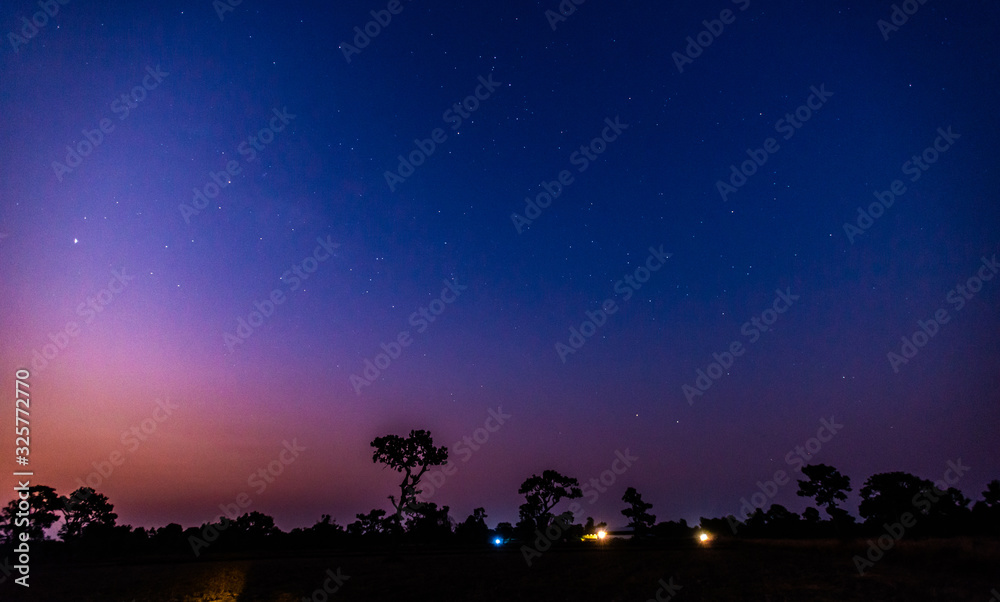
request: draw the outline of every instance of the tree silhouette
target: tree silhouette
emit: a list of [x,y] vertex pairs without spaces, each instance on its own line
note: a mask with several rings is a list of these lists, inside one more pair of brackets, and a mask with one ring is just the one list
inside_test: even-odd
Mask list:
[[809,523],[814,525],[818,523],[821,519],[818,509],[814,507],[807,507],[804,511],[802,515],[802,519]]
[[463,522],[457,525],[455,529],[455,536],[461,541],[465,543],[478,544],[485,543],[490,532],[486,522],[486,513],[484,507],[479,507],[474,509],[472,514]]
[[335,538],[343,534],[345,530],[344,527],[339,524],[328,514],[323,514],[320,520],[309,529],[319,540]]
[[982,493],[983,499],[976,502],[972,510],[973,518],[975,522],[976,530],[981,533],[988,533],[996,536],[1000,536],[1000,480],[992,480]]
[[343,544],[345,539],[345,528],[339,524],[328,514],[323,514],[320,520],[310,527],[306,528],[296,528],[289,532],[288,543],[294,549],[319,549],[337,547]]
[[[686,519],[682,519],[679,521],[663,521],[653,526],[652,531],[653,538],[663,541],[679,540],[689,543],[695,531],[696,530],[688,525]],[[726,519],[711,519],[719,522],[726,526]],[[710,528],[703,522],[710,519],[704,519],[702,524],[706,529]],[[724,525],[723,530],[727,528]]]
[[416,507],[416,496],[422,491],[417,489],[420,479],[430,466],[443,465],[447,460],[448,455],[447,448],[443,446],[435,448],[430,432],[425,430],[411,430],[409,436],[405,438],[395,435],[379,436],[370,443],[374,449],[373,462],[381,463],[403,474],[399,498],[390,495],[389,498],[395,510],[392,521],[394,527],[398,528],[402,526],[403,512],[412,513]]
[[379,536],[387,532],[388,528],[387,520],[385,517],[387,511],[380,509],[374,509],[367,514],[356,514],[357,520],[347,526],[347,530],[351,535],[368,537]]
[[824,506],[828,514],[835,520],[843,520],[846,512],[837,507],[837,501],[847,501],[846,492],[851,491],[850,478],[840,473],[834,467],[822,464],[804,466],[801,471],[809,480],[797,480],[798,486],[797,495],[803,497],[813,497],[818,506]]
[[628,525],[633,531],[633,537],[641,537],[647,534],[655,523],[655,515],[651,515],[646,511],[652,508],[652,504],[647,503],[642,500],[641,496],[634,487],[628,487],[623,495],[622,500],[631,506],[621,511],[622,514],[629,519]]
[[969,507],[971,500],[955,487],[949,487],[945,492],[936,488],[927,494],[927,501],[924,505],[927,509],[926,532],[938,536],[946,536],[955,535],[972,531],[972,512]]
[[0,512],[0,532],[7,541],[12,537],[15,531],[27,532],[28,539],[38,541],[45,539],[44,531],[58,520],[56,513],[61,507],[61,500],[52,487],[41,485],[29,487],[27,500],[29,507],[26,515],[21,516],[27,519],[23,527],[19,527],[15,524],[19,511],[20,497],[10,501]]
[[440,543],[445,541],[452,535],[452,521],[449,515],[449,506],[443,506],[439,509],[436,503],[431,502],[419,505],[416,511],[409,516],[406,525],[407,537],[415,541],[425,543]]
[[778,504],[772,504],[765,514],[764,517],[767,529],[768,535],[772,537],[787,537],[799,535],[800,517],[783,506]]
[[519,507],[519,515],[523,522],[544,531],[554,517],[550,512],[561,499],[575,499],[583,496],[577,479],[564,476],[554,470],[544,470],[542,476],[533,475],[524,481],[518,490],[518,494],[525,494],[526,502]]
[[182,526],[176,523],[169,523],[166,526],[151,530],[149,536],[149,542],[153,553],[165,554],[183,552],[187,547],[187,543],[184,538],[184,530]]
[[274,522],[273,517],[256,511],[240,515],[233,522],[232,527],[227,534],[239,534],[243,540],[259,544],[265,542],[267,538],[273,536],[279,532]]
[[742,534],[757,537],[764,535],[766,530],[767,520],[766,514],[762,508],[755,508],[755,510],[749,515],[745,521],[745,530]]
[[499,522],[493,532],[503,541],[507,541],[513,539],[517,532],[515,527],[508,522]]
[[1000,480],[994,479],[987,484],[987,488],[982,493],[983,497],[983,501],[988,508],[1000,508]]
[[602,530],[607,530],[607,523],[603,521],[596,524],[594,518],[588,516],[582,529],[580,535],[587,534],[595,534]]
[[487,515],[484,507],[478,507],[474,509],[472,514],[466,519],[465,524],[475,525],[477,528],[488,529],[486,522]]
[[95,489],[88,487],[81,487],[68,497],[60,497],[60,510],[65,521],[59,532],[64,541],[68,541],[80,538],[89,527],[115,527],[118,515],[113,512],[114,507],[105,495],[96,493]]
[[898,472],[874,474],[868,478],[860,492],[862,500],[859,506],[859,513],[870,525],[881,526],[885,523],[895,523],[906,512],[916,515],[926,515],[930,505],[943,493],[936,489],[932,482],[908,473]]

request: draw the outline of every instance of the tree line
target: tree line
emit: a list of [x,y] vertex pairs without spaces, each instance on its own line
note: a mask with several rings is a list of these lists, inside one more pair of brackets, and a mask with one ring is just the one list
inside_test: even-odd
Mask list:
[[[312,527],[281,531],[270,516],[254,511],[185,529],[177,523],[150,529],[118,524],[113,504],[103,495],[85,486],[64,497],[48,486],[34,485],[0,509],[0,543],[7,552],[19,541],[27,541],[44,557],[61,558],[104,556],[132,557],[137,555],[180,556],[227,553],[275,553],[337,548],[368,548],[412,546],[460,546],[519,545],[527,556],[541,545],[574,545],[608,526],[588,517],[582,525],[570,511],[556,512],[561,502],[582,497],[578,480],[549,469],[525,479],[518,492],[525,497],[517,524],[502,522],[490,529],[484,507],[478,507],[460,523],[450,517],[450,507],[419,501],[421,479],[430,468],[447,463],[448,448],[434,446],[430,431],[414,430],[407,436],[389,435],[372,440],[373,462],[395,470],[401,477],[398,494],[388,495],[392,510],[378,508],[356,515],[356,520],[344,526],[324,514]],[[941,489],[933,482],[902,471],[870,475],[860,490],[859,521],[841,506],[852,489],[850,478],[829,465],[804,465],[796,493],[816,503],[799,515],[780,505],[754,501],[745,499],[739,516],[700,519],[699,527],[689,526],[685,520],[657,522],[651,506],[634,487],[628,487],[621,499],[631,541],[640,544],[692,543],[698,529],[710,533],[712,538],[854,538],[875,534],[909,516],[908,537],[944,537],[964,535],[1000,536],[1000,480],[992,480],[975,504],[954,486]],[[57,524],[57,539],[46,535]]]

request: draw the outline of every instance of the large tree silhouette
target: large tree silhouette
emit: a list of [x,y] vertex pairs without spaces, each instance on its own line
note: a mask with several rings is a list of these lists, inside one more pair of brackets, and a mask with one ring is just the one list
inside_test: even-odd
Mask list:
[[526,496],[526,502],[520,506],[519,512],[522,522],[529,523],[537,529],[544,531],[551,521],[553,516],[550,511],[561,499],[575,499],[583,496],[577,479],[564,476],[554,470],[545,470],[541,476],[533,475],[524,481],[517,492]]
[[411,515],[416,508],[416,497],[422,491],[417,489],[420,479],[430,466],[442,465],[447,461],[448,455],[446,446],[434,447],[430,432],[425,430],[411,430],[409,436],[405,438],[395,435],[379,436],[370,443],[374,449],[373,462],[381,463],[403,474],[403,479],[400,484],[400,497],[388,496],[395,510],[392,520],[394,528],[401,528],[404,510]]
[[633,536],[637,538],[646,535],[655,523],[655,515],[651,515],[647,511],[652,508],[652,504],[643,501],[641,496],[634,487],[628,487],[623,495],[622,500],[631,506],[621,511],[622,514],[629,519],[628,525],[633,531]]
[[113,512],[114,507],[105,495],[96,493],[94,489],[87,487],[81,487],[70,496],[60,498],[60,510],[65,521],[59,532],[64,541],[80,538],[89,527],[115,527],[118,515]]
[[884,523],[895,523],[905,513],[926,515],[931,503],[937,500],[940,493],[931,481],[923,479],[909,473],[896,471],[876,474],[869,477],[860,491],[862,500],[859,506],[859,514],[873,525],[880,526]]
[[798,496],[814,498],[818,506],[823,506],[830,517],[839,522],[845,521],[849,515],[837,506],[837,501],[847,501],[846,492],[851,491],[850,478],[842,474],[834,467],[822,464],[804,466],[801,471],[810,480],[798,480]]

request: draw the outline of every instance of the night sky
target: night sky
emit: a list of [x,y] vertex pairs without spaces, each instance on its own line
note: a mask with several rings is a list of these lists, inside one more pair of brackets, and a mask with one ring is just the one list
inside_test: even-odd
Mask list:
[[[994,2],[911,1],[895,13],[892,2],[601,2],[489,2],[472,6],[408,0],[271,5],[260,2],[51,3],[59,13],[49,18],[36,1],[20,0],[4,4],[0,91],[0,382],[12,394],[16,369],[30,369],[32,480],[68,495],[89,477],[129,525],[196,525],[216,518],[243,493],[283,529],[311,525],[327,512],[343,525],[398,494],[399,474],[372,463],[372,438],[426,428],[449,450],[456,469],[425,495],[460,519],[484,505],[490,523],[516,521],[521,481],[550,467],[587,484],[578,513],[622,527],[623,490],[634,485],[660,521],[729,515],[782,470],[794,477],[805,460],[833,465],[852,478],[851,512],[867,476],[897,469],[938,481],[953,462],[970,467],[955,485],[973,500],[1000,471],[997,425],[1000,420],[1000,213],[997,189],[1000,7]],[[14,486],[14,429],[2,428],[3,488]],[[768,500],[800,513],[807,505],[792,481]],[[13,395],[5,395],[2,425],[13,422]]]

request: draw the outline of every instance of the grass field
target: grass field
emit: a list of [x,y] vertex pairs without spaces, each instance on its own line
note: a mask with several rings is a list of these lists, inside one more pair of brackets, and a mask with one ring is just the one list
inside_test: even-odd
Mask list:
[[[466,552],[406,553],[390,560],[386,555],[341,553],[294,558],[234,559],[152,564],[78,564],[70,566],[38,566],[32,571],[30,591],[4,583],[0,595],[3,600],[132,601],[274,601],[325,600],[319,594],[329,569],[349,578],[328,600],[554,601],[572,600],[645,601],[655,597],[661,581],[677,586],[673,600],[730,600],[751,601],[990,600],[992,588],[1000,588],[1000,541],[964,538],[947,540],[901,541],[861,577],[851,558],[866,551],[866,542],[764,541],[737,542],[690,549],[637,549],[625,546],[548,551],[529,568],[517,548]],[[661,599],[667,600],[666,590],[660,590]]]

